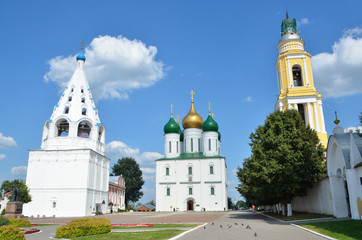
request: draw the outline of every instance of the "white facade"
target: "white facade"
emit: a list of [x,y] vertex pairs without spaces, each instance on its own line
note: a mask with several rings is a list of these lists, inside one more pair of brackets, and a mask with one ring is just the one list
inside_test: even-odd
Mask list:
[[98,113],[93,100],[84,71],[85,58],[81,53],[77,58],[77,67],[59,101],[56,105],[50,118],[44,125],[41,148],[40,150],[30,150],[26,183],[32,197],[32,202],[23,205],[23,214],[30,217],[47,216],[65,217],[90,215],[96,212],[106,213],[108,202],[108,191],[109,169],[110,159],[104,156],[105,130],[99,119]]
[[225,157],[220,156],[220,141],[217,123],[214,121],[209,112],[209,117],[204,124],[202,118],[195,112],[192,101],[192,106],[189,113],[183,120],[184,132],[180,131],[179,125],[173,120],[172,113],[170,120],[164,127],[165,135],[165,157],[160,159],[156,160],[156,211],[185,211],[189,210],[198,211],[223,211],[227,210],[227,190],[226,167]]

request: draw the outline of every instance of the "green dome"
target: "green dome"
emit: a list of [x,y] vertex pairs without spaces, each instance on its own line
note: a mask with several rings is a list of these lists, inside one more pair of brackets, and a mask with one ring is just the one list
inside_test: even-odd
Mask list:
[[184,140],[184,134],[182,130],[179,131],[180,137],[180,141],[183,142]]
[[218,129],[218,125],[217,122],[213,119],[211,115],[210,114],[204,123],[203,123],[202,127],[203,131],[216,131],[217,133]]
[[179,125],[176,122],[173,118],[174,117],[171,117],[167,124],[164,127],[164,132],[165,134],[172,133],[179,133],[180,129]]
[[218,140],[221,141],[221,135],[219,131],[218,134]]

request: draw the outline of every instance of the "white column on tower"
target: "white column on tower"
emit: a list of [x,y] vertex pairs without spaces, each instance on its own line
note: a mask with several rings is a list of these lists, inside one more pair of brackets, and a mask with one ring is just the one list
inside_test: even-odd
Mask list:
[[311,128],[314,128],[313,124],[312,115],[310,103],[306,103],[307,107],[308,115],[308,123]]
[[303,62],[304,72],[306,84],[306,86],[309,86],[309,81],[307,72],[306,61],[304,56],[303,58]]
[[291,110],[291,105],[292,104],[288,103],[288,110]]
[[322,100],[318,100],[319,105],[318,103],[318,105],[320,109],[318,110],[320,110],[321,122],[322,126],[321,124],[321,130],[324,134],[325,130],[325,125],[324,116],[322,104]]
[[294,105],[294,110],[298,111],[298,106],[295,102]]
[[289,86],[292,87],[293,86],[292,83],[292,76],[291,71],[289,58],[287,58],[288,73],[289,79],[288,77],[289,81]]
[[318,132],[320,132],[319,117],[318,113],[317,104],[315,101],[313,104],[314,113],[315,123],[315,130]]

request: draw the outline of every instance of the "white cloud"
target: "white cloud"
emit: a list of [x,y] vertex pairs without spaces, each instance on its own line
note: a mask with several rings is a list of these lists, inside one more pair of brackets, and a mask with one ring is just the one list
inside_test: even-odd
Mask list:
[[312,57],[312,63],[314,79],[317,89],[321,92],[324,97],[338,97],[362,93],[362,37],[361,39],[362,32],[362,28],[356,27],[357,28],[345,30],[343,37],[333,44],[332,49],[333,53],[326,53],[326,52],[318,54]]
[[303,25],[307,25],[311,23],[308,18],[301,18],[303,19],[299,19],[301,20],[297,22],[298,27],[299,26]]
[[131,157],[135,158],[138,162],[151,162],[163,156],[162,154],[155,152],[145,152],[141,153],[139,148],[133,148],[124,143],[120,141],[113,141],[107,144],[106,145],[106,153],[114,160],[124,157]]
[[229,181],[228,179],[227,184],[228,185],[232,185],[236,182],[234,181]]
[[141,168],[141,171],[144,173],[155,173],[156,171],[156,169],[154,168]]
[[4,154],[0,154],[0,161],[6,158],[6,155]]
[[145,181],[154,181],[155,180],[155,176],[150,176],[144,175],[142,176]]
[[27,171],[27,166],[20,166],[16,167],[13,167],[11,170],[11,174],[14,175],[22,175],[20,176],[26,175]]
[[151,194],[155,193],[155,189],[151,188],[144,188],[143,186],[142,191],[150,194]]
[[[157,53],[157,48],[153,46],[148,46],[140,40],[130,40],[120,35],[118,37],[104,36],[100,36],[93,39],[89,46],[85,50],[86,61],[85,66],[86,74],[95,99],[106,99],[110,98],[127,99],[130,92],[140,88],[150,87],[165,76],[164,64],[160,61],[154,60]],[[50,70],[45,74],[44,78],[46,82],[55,82],[59,87],[63,88],[70,79],[75,69],[76,64],[75,61],[76,55],[66,57],[62,56],[58,56],[49,60]]]
[[17,147],[17,144],[15,140],[11,137],[5,137],[0,131],[0,149],[6,149],[14,147]]
[[251,96],[249,96],[245,98],[244,101],[244,102],[248,102],[248,103],[253,101],[253,100]]

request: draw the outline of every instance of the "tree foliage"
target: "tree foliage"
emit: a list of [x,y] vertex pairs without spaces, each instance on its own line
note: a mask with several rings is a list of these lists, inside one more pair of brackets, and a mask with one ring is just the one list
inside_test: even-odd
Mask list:
[[125,180],[125,187],[126,185],[125,194],[125,201],[126,207],[131,200],[131,202],[135,202],[137,201],[143,196],[143,192],[141,190],[144,183],[144,181],[142,177],[142,172],[140,168],[138,163],[132,158],[126,157],[121,158],[123,159],[119,159],[117,163],[112,167],[112,171],[113,175],[117,176],[122,175]]
[[299,113],[294,110],[288,110],[283,112],[279,111],[270,114],[265,121],[264,126],[259,126],[250,136],[251,156],[243,161],[243,168],[238,167],[237,173],[240,183],[237,188],[240,193],[244,196],[247,202],[251,202],[255,205],[266,205],[280,202],[289,203],[294,196],[304,196],[308,188],[312,187],[314,183],[321,179],[326,173],[324,150],[315,131],[306,126]]
[[[6,180],[4,181],[1,186],[1,190],[3,190],[6,192],[11,192],[13,191],[13,187],[17,185],[18,187],[19,185],[20,193],[19,201],[26,203],[31,202],[31,197],[30,192],[24,181],[18,180],[20,179],[16,179],[12,181]],[[11,199],[11,196],[8,197]]]

